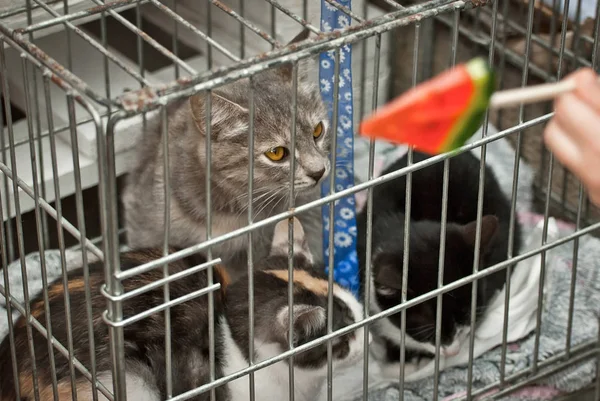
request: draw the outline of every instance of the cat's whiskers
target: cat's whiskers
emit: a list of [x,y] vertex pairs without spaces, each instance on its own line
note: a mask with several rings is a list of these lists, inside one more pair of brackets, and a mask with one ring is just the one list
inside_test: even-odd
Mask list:
[[[259,187],[254,189],[252,195],[253,201],[255,201],[263,196],[267,194],[272,190],[268,188]],[[244,192],[239,195],[233,198],[233,201],[239,201],[243,199],[248,199],[248,192]]]
[[431,327],[412,333],[413,336],[424,335],[428,335],[428,333],[433,332],[435,331],[435,327]]
[[280,198],[274,203],[273,204],[270,209],[268,214],[271,215],[274,209],[280,204],[282,200],[289,198],[289,194],[288,196],[286,196],[285,195]]
[[419,326],[413,327],[413,329],[417,330],[425,328],[428,328],[435,327],[435,324],[433,323],[429,323]]
[[[263,342],[257,343],[256,342],[256,338],[255,340],[254,349],[254,353],[257,355],[262,348],[262,347],[268,344],[266,340],[261,341]],[[256,363],[262,362],[260,361],[253,361]]]
[[486,305],[481,305],[483,306],[478,306],[475,311],[476,315],[476,316],[480,316],[484,315],[488,308],[488,306]]
[[[252,203],[254,207],[259,208],[263,207],[263,205],[267,205],[274,195],[278,193],[281,188],[277,187],[275,188],[258,188],[257,190],[258,196],[254,197],[253,195]],[[241,216],[245,212],[246,212],[249,206],[249,200],[243,204],[241,208],[236,215],[236,218]],[[248,199],[248,194],[246,193],[239,196],[241,201],[242,196]],[[256,216],[259,213],[255,213]]]
[[[239,217],[248,207],[249,199],[248,192],[243,193],[238,195],[233,198],[228,202],[233,208],[237,209],[240,205],[242,206],[241,210],[237,213],[236,217]],[[267,196],[271,193],[271,189],[265,188],[260,188],[260,187],[253,190],[252,196],[252,200],[255,204],[259,200]]]
[[[273,190],[271,195],[264,200],[259,207],[257,204],[257,209],[258,209],[254,216],[256,217],[260,215],[262,211],[264,211],[266,207],[268,207],[272,200],[273,201],[278,195],[282,195],[281,194],[278,187],[277,189]],[[276,203],[279,203],[280,199],[279,201]]]
[[[253,204],[258,205],[258,201],[259,202],[272,194],[278,192],[278,190],[276,189],[270,189],[272,190],[268,190],[264,193],[252,199]],[[246,208],[247,210],[247,205]]]

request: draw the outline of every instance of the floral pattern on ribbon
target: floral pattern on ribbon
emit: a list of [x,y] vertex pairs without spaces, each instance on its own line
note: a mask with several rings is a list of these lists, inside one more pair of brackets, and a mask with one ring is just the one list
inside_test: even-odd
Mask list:
[[[360,284],[357,253],[356,248],[356,212],[354,195],[335,201],[334,222],[332,226],[329,221],[329,205],[324,205],[322,211],[324,231],[324,252],[325,260],[329,261],[329,230],[334,229],[334,280],[340,285],[351,290],[357,297]],[[351,44],[342,46],[339,50],[340,71],[337,81],[339,85],[339,90],[337,114],[337,132],[336,165],[331,168],[335,184],[334,191],[338,192],[354,186],[354,151],[352,72],[351,68],[352,52]],[[334,77],[335,67],[335,49],[320,54],[319,82],[322,97],[328,109],[330,121],[333,121],[334,104],[333,99],[336,81]],[[327,32],[347,28],[351,22],[350,17],[331,4],[326,1],[322,0],[321,11],[321,31]],[[322,184],[322,195],[327,196],[330,191],[330,180],[328,179]],[[351,9],[351,0],[336,0],[341,5]]]

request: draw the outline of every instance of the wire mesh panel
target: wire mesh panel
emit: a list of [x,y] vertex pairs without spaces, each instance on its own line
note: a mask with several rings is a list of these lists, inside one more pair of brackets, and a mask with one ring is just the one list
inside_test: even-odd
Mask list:
[[[562,2],[433,0],[424,2],[368,1],[294,1],[29,0],[0,6],[0,59],[3,133],[0,137],[0,194],[3,315],[0,351],[0,400],[104,399],[417,400],[526,397],[544,390],[546,397],[573,394],[597,384],[599,260],[598,215],[578,181],[542,146],[541,133],[553,110],[549,102],[489,113],[480,131],[457,153],[425,157],[415,150],[342,134],[386,101],[444,70],[478,55],[486,58],[496,71],[500,89],[555,81],[582,66],[597,68],[598,3],[583,0]],[[357,240],[360,290],[357,297],[333,274],[344,266],[333,258],[341,247],[353,246]],[[354,187],[336,187],[337,180],[354,169]],[[352,225],[354,209],[335,209],[341,201],[356,207],[357,228]],[[350,160],[340,152],[339,140],[355,152]],[[323,9],[342,18],[329,27]],[[354,121],[340,119],[340,108],[347,108]],[[324,92],[331,93],[331,111],[321,100]],[[506,236],[498,250],[494,246],[499,231]],[[332,67],[332,82],[318,72]],[[502,209],[489,211],[499,201]]]

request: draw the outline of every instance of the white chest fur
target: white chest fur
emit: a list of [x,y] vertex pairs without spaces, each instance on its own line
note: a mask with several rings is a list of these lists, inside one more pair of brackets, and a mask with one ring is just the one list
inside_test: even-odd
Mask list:
[[[387,339],[393,343],[399,346],[401,341],[402,331],[387,318],[383,318],[376,321],[374,325],[377,329],[377,334]],[[417,351],[424,351],[432,353],[435,353],[435,348],[432,344],[422,343],[417,341],[407,334],[405,334],[405,348]],[[382,311],[377,301],[373,282],[371,279],[371,295],[370,304],[371,314],[375,314]]]
[[[289,398],[289,366],[284,360],[254,372],[254,383],[255,399],[263,401],[281,401]],[[314,373],[296,368],[294,372],[294,387],[295,401],[314,401],[323,383],[321,372]],[[223,320],[223,339],[225,350],[224,354],[225,364],[224,371],[225,377],[248,367],[248,363],[235,343],[228,326]],[[244,401],[249,400],[250,386],[249,376],[245,376],[227,383],[231,396],[231,401]],[[255,344],[261,360],[277,355],[281,352],[273,345],[265,345]]]

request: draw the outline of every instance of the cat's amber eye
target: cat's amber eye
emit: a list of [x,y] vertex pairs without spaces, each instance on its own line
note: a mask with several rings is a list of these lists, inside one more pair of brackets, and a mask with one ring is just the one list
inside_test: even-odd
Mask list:
[[313,136],[316,140],[317,139],[323,134],[323,126],[322,122],[319,122],[315,127],[313,132]]
[[288,151],[285,147],[278,146],[280,147],[275,147],[265,152],[265,154],[270,160],[275,161],[280,161],[287,155]]

